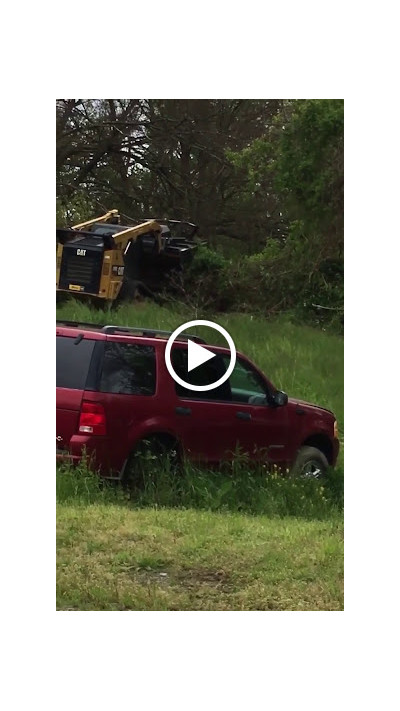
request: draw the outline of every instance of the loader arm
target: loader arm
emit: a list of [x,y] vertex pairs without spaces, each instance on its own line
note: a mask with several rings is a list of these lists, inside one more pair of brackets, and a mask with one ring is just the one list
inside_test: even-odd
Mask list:
[[89,226],[95,223],[102,222],[106,222],[111,218],[116,215],[118,215],[118,210],[116,209],[112,209],[104,215],[90,220],[73,226],[72,227],[71,229],[76,230],[80,230],[85,227]]

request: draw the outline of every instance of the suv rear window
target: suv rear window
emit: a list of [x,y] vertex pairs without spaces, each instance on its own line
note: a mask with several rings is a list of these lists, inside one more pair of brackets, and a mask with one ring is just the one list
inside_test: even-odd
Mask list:
[[83,338],[79,343],[75,343],[77,337],[56,336],[56,386],[66,388],[84,390],[95,343],[94,340]]
[[156,359],[154,347],[114,342],[106,343],[100,387],[101,392],[107,392],[136,395],[154,395],[156,386]]

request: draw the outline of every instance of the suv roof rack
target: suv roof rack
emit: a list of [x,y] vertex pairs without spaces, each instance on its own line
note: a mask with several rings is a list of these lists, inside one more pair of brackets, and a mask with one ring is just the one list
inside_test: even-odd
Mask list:
[[[154,338],[160,335],[163,336],[171,336],[174,331],[167,331],[158,329],[154,329],[138,327],[123,327],[111,325],[104,325],[101,330],[106,334],[125,333],[129,333],[131,332],[145,336]],[[189,339],[204,344],[208,343],[205,340],[192,334],[181,333],[178,338]]]
[[[171,336],[174,331],[169,331],[151,328],[135,327],[128,327],[112,325],[105,325],[78,321],[56,320],[56,324],[60,326],[75,327],[88,327],[96,329],[106,334],[112,335],[118,333],[132,333],[146,337],[156,338],[158,336]],[[208,343],[202,338],[191,334],[183,333],[179,335],[178,339],[189,339],[202,344]]]

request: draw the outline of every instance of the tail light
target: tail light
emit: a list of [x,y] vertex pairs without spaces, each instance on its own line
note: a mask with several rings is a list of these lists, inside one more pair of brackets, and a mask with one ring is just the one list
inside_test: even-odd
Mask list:
[[84,401],[82,404],[81,408],[79,424],[79,432],[87,434],[102,435],[106,435],[106,419],[104,407],[101,404]]

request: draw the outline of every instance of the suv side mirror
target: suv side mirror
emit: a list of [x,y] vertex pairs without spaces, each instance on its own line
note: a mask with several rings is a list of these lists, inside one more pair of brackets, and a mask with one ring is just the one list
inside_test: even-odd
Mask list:
[[285,406],[288,402],[288,396],[285,392],[281,391],[277,391],[273,394],[272,398],[272,402],[275,407],[280,407]]

